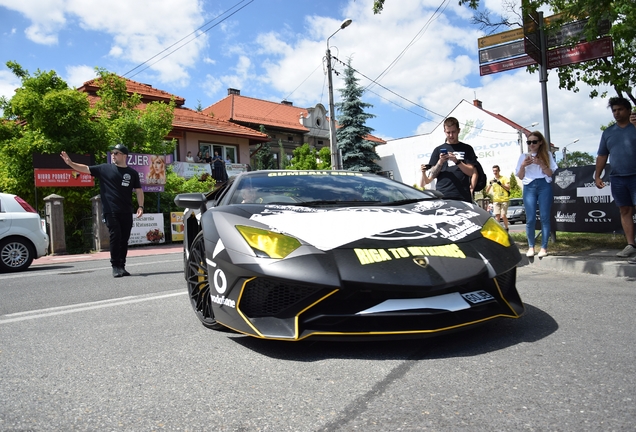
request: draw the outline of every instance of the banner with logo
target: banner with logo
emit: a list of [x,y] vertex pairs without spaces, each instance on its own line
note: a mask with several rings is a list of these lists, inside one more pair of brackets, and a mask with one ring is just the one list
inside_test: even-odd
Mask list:
[[[173,154],[161,155],[157,155],[130,153],[127,157],[127,165],[136,170],[139,174],[143,192],[163,192],[166,181],[166,165],[171,164],[173,159]],[[113,163],[109,151],[108,158],[109,163]]]
[[144,213],[140,219],[133,215],[133,226],[128,244],[131,245],[156,244],[165,243],[164,224],[164,217],[162,213]]
[[95,185],[94,178],[89,174],[81,173],[71,169],[50,169],[34,168],[35,184],[36,187],[90,187]]
[[174,161],[172,165],[173,172],[180,176],[187,179],[191,178],[195,176],[200,177],[204,172],[212,176],[212,172],[210,164],[204,163],[194,163]]
[[610,188],[609,163],[602,174],[602,178],[606,186],[602,189],[598,189],[594,183],[595,165],[557,169],[555,173],[553,182],[554,202],[552,208],[552,226],[555,231],[570,232],[584,232],[597,233],[622,232],[622,228],[619,210],[614,201]]

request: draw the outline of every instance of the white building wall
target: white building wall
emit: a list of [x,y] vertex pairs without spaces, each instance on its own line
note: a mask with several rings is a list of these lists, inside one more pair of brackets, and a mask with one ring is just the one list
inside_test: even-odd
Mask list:
[[[467,101],[462,100],[448,116],[457,118],[460,124],[460,141],[469,144],[473,147],[484,170],[488,177],[492,178],[492,165],[500,165],[502,175],[510,177],[515,170],[518,159],[521,153],[518,141],[519,135],[517,130],[504,122]],[[386,145],[377,146],[376,150],[381,158],[379,165],[386,171],[393,171],[394,179],[412,186],[419,183],[420,175],[420,166],[429,162],[432,151],[445,141],[442,119],[436,128],[429,134],[422,135],[387,141]],[[526,149],[524,134],[522,148]]]

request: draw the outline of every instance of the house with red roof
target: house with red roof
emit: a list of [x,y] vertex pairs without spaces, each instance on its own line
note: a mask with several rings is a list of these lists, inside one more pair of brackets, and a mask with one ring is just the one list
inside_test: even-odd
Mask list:
[[[138,93],[141,97],[142,102],[141,109],[147,104],[154,101],[169,103],[174,98],[175,105],[173,123],[173,128],[166,138],[176,140],[175,160],[184,161],[188,151],[195,155],[200,151],[204,154],[208,151],[212,156],[216,150],[225,159],[230,159],[233,163],[250,164],[250,148],[256,147],[258,144],[269,140],[267,135],[251,128],[184,107],[185,98],[154,88],[150,85],[126,79],[126,89],[131,94]],[[78,90],[87,94],[92,104],[98,99],[99,79],[94,79],[84,83]]]
[[[329,119],[326,108],[320,103],[313,107],[307,108],[295,107],[291,101],[273,102],[241,95],[238,89],[229,88],[227,97],[203,109],[204,113],[216,118],[259,131],[262,125],[268,136],[271,150],[279,166],[281,155],[291,160],[294,149],[306,143],[317,150],[330,144]],[[385,140],[370,135],[365,138],[380,144],[385,144]],[[254,154],[258,148],[258,144],[251,147]]]

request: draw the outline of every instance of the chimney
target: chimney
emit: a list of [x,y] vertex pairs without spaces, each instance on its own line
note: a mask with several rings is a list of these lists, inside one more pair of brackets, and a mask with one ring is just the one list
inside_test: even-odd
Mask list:
[[479,107],[477,108],[483,109],[482,102],[482,101],[475,99],[473,101],[474,106]]
[[293,106],[293,102],[284,100],[280,102],[282,103],[280,104],[291,106]]
[[229,88],[228,89],[228,95],[240,95],[240,91],[239,89]]

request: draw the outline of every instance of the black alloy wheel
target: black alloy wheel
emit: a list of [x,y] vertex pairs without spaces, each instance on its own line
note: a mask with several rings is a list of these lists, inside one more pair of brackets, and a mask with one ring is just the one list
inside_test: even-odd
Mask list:
[[210,287],[205,254],[204,234],[202,230],[197,235],[192,243],[189,256],[186,263],[185,273],[190,301],[196,315],[203,325],[207,328],[216,330],[225,329],[215,320],[212,308],[212,303],[210,295]]

